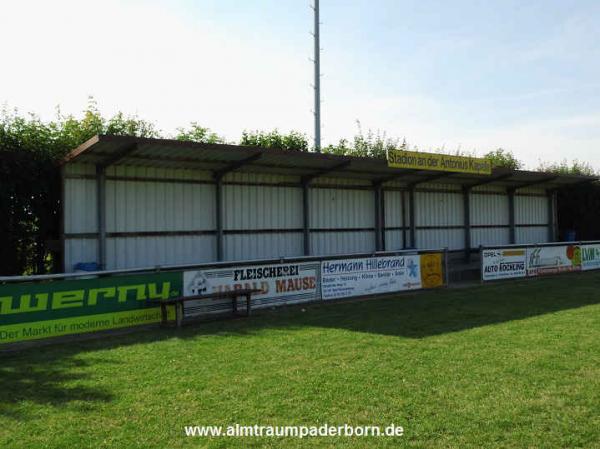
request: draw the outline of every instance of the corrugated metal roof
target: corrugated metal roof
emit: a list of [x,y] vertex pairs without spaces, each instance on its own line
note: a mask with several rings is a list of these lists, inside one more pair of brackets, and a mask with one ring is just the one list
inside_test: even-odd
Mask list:
[[590,182],[600,178],[577,175],[559,175],[548,173],[502,169],[494,169],[492,175],[479,175],[433,171],[390,168],[385,160],[365,157],[348,156],[219,144],[204,144],[185,141],[118,136],[98,135],[85,142],[66,156],[64,163],[74,162],[107,165],[158,167],[207,170],[224,173],[231,171],[293,175],[309,178],[319,176],[362,179],[378,182],[398,181],[407,185],[434,181],[465,185],[487,184],[508,187],[524,187],[531,185],[548,188],[558,188],[579,183]]

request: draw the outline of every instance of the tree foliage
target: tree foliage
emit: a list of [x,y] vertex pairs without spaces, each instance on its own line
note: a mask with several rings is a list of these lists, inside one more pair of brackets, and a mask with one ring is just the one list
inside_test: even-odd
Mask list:
[[508,151],[501,148],[485,153],[484,157],[491,161],[492,167],[513,169],[514,170],[522,168],[523,165],[522,162],[517,159],[511,151]]
[[293,131],[287,134],[282,134],[276,129],[270,132],[258,131],[243,131],[239,145],[262,147],[262,148],[288,150],[299,151],[308,151],[309,147],[308,140],[305,134]]
[[105,120],[98,111],[94,102],[91,98],[82,118],[78,119],[70,115],[65,117],[58,110],[55,120],[45,122],[33,114],[22,116],[16,111],[3,110],[0,114],[0,218],[0,275],[16,275],[26,273],[38,274],[60,269],[60,249],[58,243],[60,236],[61,187],[59,161],[70,151],[96,134],[131,135],[143,137],[158,137],[159,133],[152,123],[119,113]]
[[182,141],[191,141],[201,143],[217,144],[221,143],[225,143],[225,139],[212,131],[208,128],[200,126],[197,122],[191,122],[188,128],[177,128],[177,132],[175,139]]
[[336,145],[329,145],[323,148],[323,152],[331,154],[378,158],[385,159],[389,149],[408,149],[408,145],[405,139],[400,143],[398,139],[392,139],[387,137],[386,133],[379,130],[374,132],[370,129],[364,135],[360,122],[357,120],[357,133],[351,142],[346,139],[340,139]]
[[588,163],[580,161],[576,159],[569,163],[566,159],[558,163],[547,163],[541,162],[538,168],[538,171],[548,172],[560,174],[571,175],[582,175],[593,176],[597,174],[593,167]]

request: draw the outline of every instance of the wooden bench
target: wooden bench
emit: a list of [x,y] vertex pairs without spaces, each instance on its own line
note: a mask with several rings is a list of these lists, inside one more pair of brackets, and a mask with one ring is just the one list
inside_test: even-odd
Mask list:
[[246,316],[250,316],[251,312],[251,296],[262,291],[259,289],[238,289],[240,290],[225,291],[199,295],[173,298],[165,300],[158,300],[152,301],[159,303],[161,308],[161,325],[166,326],[168,323],[167,306],[171,305],[175,305],[176,326],[181,328],[184,318],[184,303],[189,301],[208,300],[231,299],[232,315],[237,317],[238,313],[237,300],[241,297],[245,297],[246,301]]

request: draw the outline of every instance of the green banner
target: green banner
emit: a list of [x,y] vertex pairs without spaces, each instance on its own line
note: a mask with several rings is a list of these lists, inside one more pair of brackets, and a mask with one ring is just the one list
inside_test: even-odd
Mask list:
[[175,272],[128,276],[119,276],[90,279],[0,285],[0,343],[95,331],[155,322],[160,321],[160,314],[157,305],[147,301],[153,299],[165,299],[180,296],[182,289],[182,272]]

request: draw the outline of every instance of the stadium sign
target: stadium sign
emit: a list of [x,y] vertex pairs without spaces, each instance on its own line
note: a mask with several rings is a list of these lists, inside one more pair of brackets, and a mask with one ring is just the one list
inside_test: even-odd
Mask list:
[[399,150],[389,150],[387,154],[388,166],[394,168],[401,168],[465,173],[476,174],[490,175],[492,171],[491,161],[487,159],[464,156],[457,156],[442,154],[419,152]]

